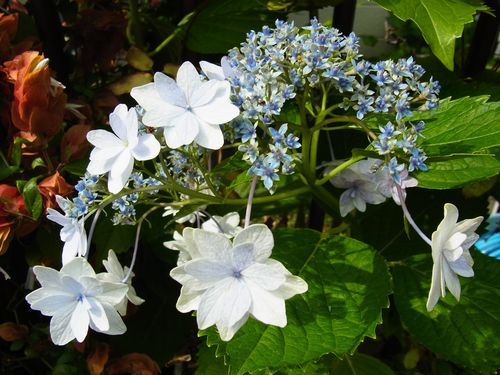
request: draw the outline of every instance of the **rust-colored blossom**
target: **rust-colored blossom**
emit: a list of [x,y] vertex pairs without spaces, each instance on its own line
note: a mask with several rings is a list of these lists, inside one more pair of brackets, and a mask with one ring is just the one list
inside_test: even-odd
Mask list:
[[59,130],[61,126],[65,109],[66,101],[66,96],[63,90],[63,86],[52,78],[48,64],[48,60],[42,55],[35,51],[28,51],[17,56],[12,60],[4,63],[4,69],[7,74],[9,79],[14,83],[14,98],[11,105],[11,117],[13,125],[20,130],[35,133],[49,139],[55,135]]
[[16,187],[4,184],[0,184],[0,255],[2,255],[7,249],[14,234],[14,225],[16,224],[16,220],[23,215],[27,215],[27,211],[22,197],[19,193]]
[[46,178],[38,184],[38,189],[42,196],[45,209],[52,208],[56,207],[56,195],[67,196],[73,192],[73,186],[67,183],[65,179],[56,171],[53,175]]
[[161,371],[158,364],[145,354],[137,353],[130,353],[112,362],[110,365],[106,366],[105,374],[108,375],[122,374],[123,373],[141,375],[158,375]]
[[11,47],[10,42],[14,37],[17,31],[18,23],[18,14],[5,14],[0,12],[0,61],[2,61],[5,57],[9,57],[11,52]]
[[14,323],[15,322],[7,322],[0,324],[0,338],[8,342],[11,342],[19,340],[23,340],[29,334],[29,330],[27,326]]
[[87,367],[91,375],[100,375],[103,373],[105,366],[108,361],[109,357],[110,348],[108,344],[99,342],[94,348],[87,358],[86,363],[87,361]]
[[64,135],[61,141],[60,149],[61,155],[61,161],[65,163],[69,162],[69,161],[81,159],[85,154],[90,146],[90,145],[86,138],[87,133],[93,128],[89,125],[83,124],[79,124],[71,127],[68,130]]

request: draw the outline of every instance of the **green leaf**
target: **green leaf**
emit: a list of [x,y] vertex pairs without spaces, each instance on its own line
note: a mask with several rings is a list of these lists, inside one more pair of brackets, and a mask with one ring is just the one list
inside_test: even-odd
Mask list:
[[26,208],[31,214],[34,220],[37,220],[40,216],[42,212],[43,208],[42,197],[38,190],[37,181],[37,177],[34,177],[29,180],[24,185],[22,189],[22,194]]
[[[128,251],[133,245],[134,238],[136,227],[132,225],[115,225],[111,222],[112,212],[111,212],[108,217],[100,216],[94,232],[93,241],[96,244],[97,250],[94,257],[100,262],[101,259],[107,258],[108,250],[113,249],[118,254]],[[94,218],[92,217],[90,221]]]
[[46,165],[43,159],[44,158],[38,157],[34,159],[31,164],[31,168],[34,169],[38,167],[46,167]]
[[196,373],[198,375],[220,375],[227,374],[228,369],[225,365],[222,357],[216,357],[216,346],[208,347],[204,341],[199,345],[197,356],[198,360],[198,365]]
[[500,368],[500,309],[500,292],[498,288],[500,271],[500,261],[473,251],[475,276],[471,279],[461,278],[462,290],[460,302],[456,301],[449,292],[445,298],[441,298],[432,312],[426,312],[426,301],[431,279],[432,261],[429,249],[429,254],[416,256],[406,260],[406,265],[397,266],[393,268],[394,286],[394,295],[397,308],[403,323],[416,340],[426,346],[438,355],[458,364],[464,366],[489,373]]
[[428,120],[423,134],[425,138],[421,145],[428,156],[440,156],[458,153],[470,153],[494,147],[500,145],[500,128],[498,124],[500,120],[500,102],[488,102],[488,96],[479,96],[475,97],[466,97],[455,100],[443,100],[437,110],[418,114],[411,119]]
[[392,13],[403,21],[412,20],[420,29],[425,40],[429,45],[434,54],[449,70],[453,70],[454,66],[455,39],[461,37],[465,24],[473,22],[473,17],[477,11],[489,9],[478,1],[462,0],[374,0],[380,5]]
[[63,169],[67,172],[80,177],[84,175],[89,161],[88,160],[84,158],[85,159],[76,160],[69,163],[65,165]]
[[500,172],[500,161],[489,155],[473,155],[469,156],[459,157],[433,161],[427,163],[429,170],[425,172],[418,172],[414,175],[418,180],[418,186],[423,188],[436,189],[446,189],[459,188],[469,183],[477,181],[494,176]]
[[260,28],[264,25],[272,23],[276,19],[276,15],[270,12],[263,6],[262,2],[255,0],[216,0],[209,2],[195,15],[193,19],[187,35],[187,47],[192,50],[199,53],[225,53],[231,48],[238,46],[245,38],[246,33],[253,29],[255,30]]
[[370,375],[374,374],[381,375],[394,375],[395,373],[385,364],[376,358],[360,353],[356,353],[351,357],[347,356],[342,359],[337,359],[332,367],[332,373],[336,375]]
[[381,310],[388,305],[387,296],[390,290],[390,281],[385,262],[370,246],[350,238],[335,236],[326,236],[322,238],[319,232],[308,230],[283,229],[275,231],[275,246],[272,257],[282,262],[290,271],[306,280],[309,286],[308,292],[294,297],[287,302],[288,325],[284,328],[269,326],[255,320],[248,321],[229,343],[222,343],[214,328],[206,331],[208,345],[218,344],[217,355],[224,355],[231,374],[242,374],[268,368],[272,370],[287,366],[294,366],[318,359],[328,352],[339,356],[349,353],[353,353],[365,336],[375,337],[375,328],[381,321]]

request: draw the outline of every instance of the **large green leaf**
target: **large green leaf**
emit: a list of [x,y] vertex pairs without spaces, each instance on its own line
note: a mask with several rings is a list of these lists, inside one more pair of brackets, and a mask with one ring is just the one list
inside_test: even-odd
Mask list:
[[432,51],[449,70],[453,70],[454,66],[453,62],[456,38],[461,37],[465,24],[473,21],[473,17],[477,11],[488,9],[478,1],[464,0],[374,0],[380,5],[404,21],[411,20],[418,26],[421,31],[424,38],[431,48]]
[[353,352],[366,336],[375,337],[375,328],[381,321],[381,310],[388,305],[387,296],[390,290],[390,280],[385,261],[374,249],[363,243],[350,238],[335,236],[326,236],[322,238],[320,233],[310,230],[283,229],[275,232],[275,247],[273,257],[281,261],[293,273],[298,275],[308,282],[309,288],[308,292],[293,298],[287,302],[288,325],[282,329],[251,320],[245,324],[229,343],[221,342],[214,328],[206,331],[208,345],[218,344],[217,355],[224,356],[230,374],[242,374],[266,368],[275,369],[287,366],[294,366],[318,359],[327,352],[340,356]]
[[425,138],[421,144],[428,156],[440,156],[458,153],[470,153],[494,147],[500,145],[500,102],[488,102],[488,96],[478,96],[476,97],[465,97],[455,100],[446,100],[441,102],[439,107],[434,111],[420,113],[413,117],[417,119],[428,120],[423,134]]
[[195,52],[204,53],[226,53],[230,48],[238,46],[245,38],[246,33],[253,29],[255,30],[260,29],[263,25],[272,23],[276,19],[276,15],[270,12],[264,7],[264,3],[256,0],[216,0],[210,2],[196,13],[189,28],[187,36],[187,47]]
[[492,156],[486,155],[469,155],[471,156],[453,157],[428,162],[429,171],[423,172],[419,172],[414,175],[418,180],[419,184],[418,186],[423,188],[438,189],[449,189],[461,187],[469,183],[481,180],[498,174],[500,170],[500,161]]
[[486,372],[492,372],[500,367],[500,296],[499,288],[500,262],[476,252],[472,254],[475,261],[475,276],[471,279],[461,278],[462,290],[461,301],[457,302],[449,292],[445,298],[440,300],[432,312],[426,312],[426,300],[431,278],[432,261],[429,250],[429,255],[421,255],[410,258],[404,264],[393,268],[395,302],[403,323],[412,335],[419,341],[437,354],[460,365]]

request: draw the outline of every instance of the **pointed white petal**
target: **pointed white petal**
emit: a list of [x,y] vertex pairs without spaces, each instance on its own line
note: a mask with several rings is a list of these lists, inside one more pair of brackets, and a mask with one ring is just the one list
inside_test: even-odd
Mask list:
[[217,328],[220,336],[223,341],[230,341],[238,330],[246,323],[250,314],[246,313],[240,320],[234,324],[230,326],[226,326],[219,324],[217,324]]
[[54,209],[48,207],[47,211],[48,213],[47,218],[52,221],[53,221],[62,226],[65,226],[72,223],[72,219],[65,216],[59,212]]
[[432,274],[431,285],[426,305],[427,311],[432,311],[439,299],[440,294],[441,272],[442,272],[441,267],[441,261],[435,262],[433,265]]
[[83,276],[95,277],[96,276],[95,272],[92,267],[85,258],[77,257],[68,263],[63,266],[60,271],[61,274],[67,275],[72,277],[76,280]]
[[90,322],[90,327],[96,331],[104,333],[110,335],[119,335],[125,333],[127,329],[122,319],[115,309],[110,305],[106,303],[103,303],[102,306],[104,310],[107,319],[109,323],[109,327],[106,331],[102,331],[94,324],[92,320]]
[[[149,83],[147,84],[133,88],[129,94],[138,102],[138,104],[146,110],[146,112],[156,108],[160,108],[166,103],[160,96],[155,86],[155,83]],[[146,122],[145,124],[149,126]]]
[[274,325],[280,327],[286,326],[287,322],[285,306],[284,300],[276,296],[272,293],[261,288],[256,284],[249,280],[247,283],[252,299],[252,304],[249,312],[257,319],[266,324]]
[[122,140],[112,133],[105,130],[100,129],[96,130],[92,130],[87,133],[87,140],[93,145],[101,149],[112,148],[117,147],[123,144]]
[[286,282],[275,291],[272,291],[274,295],[285,300],[290,298],[298,294],[305,293],[308,289],[308,285],[302,278],[290,274],[286,276]]
[[179,88],[183,91],[188,102],[192,94],[202,83],[199,74],[193,64],[187,61],[179,67],[176,77],[176,81]]
[[41,266],[34,266],[33,271],[37,279],[43,287],[59,287],[61,284],[61,276],[59,272],[49,267]]
[[175,118],[170,122],[170,126],[164,128],[164,134],[166,142],[169,147],[174,149],[179,147],[183,145],[187,145],[191,144],[198,134],[199,130],[199,122],[197,118],[192,113],[188,111],[184,111],[181,115]]
[[[209,84],[215,88],[213,96],[209,102],[204,102],[200,99],[197,98],[197,105],[193,105],[193,110],[195,114],[205,121],[211,124],[223,124],[230,121],[239,115],[239,109],[230,102],[230,84],[226,81],[210,81],[205,84]],[[208,89],[206,98],[208,98],[208,94],[212,94],[213,89],[211,86],[209,92]]]
[[199,64],[202,70],[205,74],[210,80],[214,79],[215,80],[224,80],[225,78],[222,67],[205,61],[200,61]]
[[[124,141],[128,139],[127,132],[127,121],[128,109],[125,104],[120,104],[115,107],[113,112],[109,116],[109,122],[111,127],[113,131],[120,139]],[[136,120],[137,123],[137,117]]]
[[103,264],[107,272],[111,274],[115,275],[122,279],[123,279],[125,275],[123,271],[123,268],[120,263],[115,253],[111,248],[108,252],[108,256],[107,260],[103,260]]
[[283,266],[279,267],[276,263],[266,264],[259,263],[255,263],[250,266],[241,272],[245,281],[249,280],[260,288],[270,291],[276,290],[286,282],[286,278],[282,270]]
[[457,274],[464,277],[472,277],[474,276],[474,272],[471,265],[468,260],[465,256],[462,256],[455,261],[451,262],[448,263],[452,271]]
[[103,332],[109,330],[109,322],[102,305],[96,298],[89,297],[87,300],[90,305],[90,309],[88,310],[88,314],[94,326],[98,328],[99,331]]
[[233,247],[232,252],[232,260],[231,258],[232,269],[235,270],[241,271],[246,269],[255,263],[254,250],[254,244],[250,243],[242,243],[244,244],[239,244]]
[[77,302],[75,302],[66,306],[62,309],[58,311],[58,313],[51,318],[50,325],[50,332],[51,338],[54,344],[59,345],[64,345],[73,340],[75,336],[70,324],[73,312],[76,307]]
[[230,240],[224,235],[219,233],[215,233],[197,229],[194,229],[192,235],[193,233],[193,239],[199,252],[202,257],[212,260],[218,260],[227,261],[231,256],[232,245]]
[[182,286],[181,290],[180,295],[176,304],[176,308],[181,312],[184,313],[198,309],[201,298],[201,296],[206,290],[193,290]]
[[443,260],[443,265],[442,263],[444,277],[446,285],[449,290],[452,294],[457,300],[457,302],[460,298],[461,288],[459,280],[457,276],[452,270],[449,266],[447,261]]
[[88,333],[89,319],[88,308],[87,304],[82,301],[77,303],[71,317],[70,324],[72,330],[78,342],[83,342]]
[[154,82],[155,88],[159,95],[162,100],[167,103],[173,105],[181,107],[186,107],[187,105],[185,94],[173,79],[164,74],[160,72],[156,72],[154,76]]
[[119,149],[119,150],[114,157],[109,158],[105,159],[100,159],[90,160],[90,161],[87,167],[87,170],[90,174],[95,175],[101,175],[110,171],[119,153],[123,151],[123,149]]
[[223,263],[218,261],[213,261],[205,259],[199,259],[187,262],[184,266],[185,272],[193,277],[202,284],[204,289],[210,288],[214,284],[228,277],[233,277],[233,269],[227,263]]
[[205,122],[199,122],[199,132],[194,141],[200,146],[209,149],[213,150],[217,150],[221,148],[224,144],[224,140],[223,133],[219,125],[211,125]]

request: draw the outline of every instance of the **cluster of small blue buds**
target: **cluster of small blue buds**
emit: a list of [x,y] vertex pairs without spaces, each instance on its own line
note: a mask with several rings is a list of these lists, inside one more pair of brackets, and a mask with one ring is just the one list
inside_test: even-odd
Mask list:
[[71,200],[67,199],[59,200],[60,206],[67,217],[78,219],[82,217],[88,213],[90,208],[98,197],[97,190],[97,184],[99,180],[98,176],[87,174],[75,185],[75,189],[79,194]]
[[[168,158],[168,167],[175,178],[176,181],[185,187],[192,189],[196,189],[206,184],[203,175],[200,171],[190,160],[188,154],[190,150],[189,146],[185,146],[179,150],[170,150]],[[200,150],[196,150],[199,156],[202,154]]]
[[112,209],[116,211],[112,219],[114,225],[135,225],[135,215],[136,213],[134,205],[138,201],[139,197],[139,193],[132,193],[124,196],[114,200],[112,204]]
[[[397,122],[412,115],[412,110],[424,111],[437,107],[440,88],[439,83],[431,78],[428,82],[421,82],[420,79],[426,71],[411,58],[405,59],[400,59],[396,62],[391,60],[381,61],[373,64],[363,60],[358,61],[351,69],[343,73],[336,71],[333,77],[337,80],[336,84],[340,92],[347,91],[353,92],[350,97],[344,97],[341,107],[346,110],[353,108],[358,119],[363,119],[368,113],[395,113]],[[343,87],[339,87],[340,78],[343,78]],[[416,107],[412,109],[412,103],[419,103]]]
[[243,157],[251,166],[248,171],[248,175],[260,176],[266,188],[272,193],[275,191],[274,181],[279,181],[279,174],[288,175],[294,173],[295,162],[300,159],[300,154],[294,151],[301,147],[299,139],[291,133],[287,134],[288,128],[288,124],[282,124],[278,130],[272,127],[268,128],[270,139],[268,145],[268,151],[260,153],[261,147],[257,147],[257,142],[256,137],[252,137],[248,142],[239,146],[239,150],[244,153]]
[[[133,182],[133,187],[136,189],[147,187],[158,186],[162,185],[161,181],[155,178],[151,177],[144,178],[142,174],[137,172],[134,172],[130,177]],[[156,194],[160,191],[157,189],[152,190],[148,191],[148,194]]]
[[419,137],[422,137],[421,131],[423,130],[425,125],[423,121],[419,121],[415,126],[411,123],[400,122],[396,127],[393,123],[389,122],[384,126],[379,128],[380,132],[378,139],[373,142],[374,147],[380,155],[386,156],[387,155],[392,156],[391,160],[387,167],[390,173],[398,183],[399,171],[403,168],[398,166],[396,157],[401,160],[407,160],[408,165],[406,169],[410,172],[416,170],[427,171],[429,167],[425,164],[426,156],[424,150],[416,145]]

